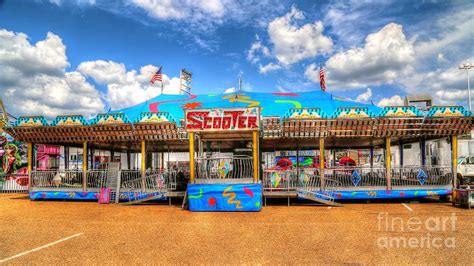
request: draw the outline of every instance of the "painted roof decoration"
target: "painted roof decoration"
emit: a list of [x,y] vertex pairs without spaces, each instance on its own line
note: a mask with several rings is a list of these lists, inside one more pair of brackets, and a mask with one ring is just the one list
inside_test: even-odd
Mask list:
[[374,113],[366,107],[340,107],[342,108],[337,108],[336,110],[331,117],[334,118],[348,118],[352,119],[357,118],[362,118],[375,117]]
[[148,112],[143,112],[135,119],[134,123],[146,123],[165,122],[175,122],[174,118],[168,113],[166,112],[160,112],[156,113]]
[[432,117],[443,117],[462,116],[471,116],[471,113],[461,106],[449,106],[445,107],[439,106],[432,106],[434,107],[430,107],[428,111],[427,116]]
[[412,117],[423,116],[423,115],[420,110],[413,106],[387,106],[382,109],[378,116],[381,117]]
[[90,121],[90,124],[117,124],[130,123],[130,121],[126,115],[122,113],[110,113],[108,114],[100,114]]
[[41,116],[30,116],[26,117],[19,117],[13,124],[13,126],[47,126],[48,124],[45,118]]
[[327,115],[319,108],[291,108],[291,109],[287,111],[285,115],[284,114],[283,119],[314,119],[327,118]]
[[127,115],[131,120],[135,121],[142,113],[153,112],[167,112],[177,121],[184,118],[184,109],[199,109],[251,107],[261,107],[261,115],[266,116],[273,116],[284,117],[290,109],[295,108],[297,109],[306,108],[309,113],[315,113],[309,110],[319,108],[318,115],[325,114],[329,117],[330,114],[334,114],[338,108],[344,108],[356,107],[363,108],[363,110],[356,110],[356,114],[363,115],[365,112],[369,117],[379,113],[383,109],[374,105],[360,103],[347,99],[333,96],[326,92],[318,91],[291,93],[276,92],[272,93],[252,92],[244,91],[238,94],[236,93],[216,93],[197,95],[169,95],[163,94],[146,101],[146,102],[124,109],[113,111],[110,113],[121,112]]
[[[436,117],[471,116],[471,112],[460,106],[450,106],[446,107],[436,106],[430,108],[426,113],[413,106],[396,106],[381,108],[372,104],[359,103],[349,99],[334,96],[326,92],[317,91],[290,93],[281,92],[267,93],[244,91],[240,93],[216,93],[197,95],[172,95],[162,94],[137,105],[122,109],[111,111],[105,114],[100,114],[88,121],[81,115],[58,116],[52,121],[51,126],[74,125],[112,124],[129,123],[146,123],[175,122],[184,120],[185,110],[196,109],[259,107],[261,115],[265,117],[277,117],[285,119],[313,119],[338,118],[349,119],[381,117],[410,117],[421,116]],[[28,116],[17,119],[13,126],[46,126],[49,124],[43,116]]]
[[50,124],[53,126],[63,126],[82,125],[87,125],[87,123],[83,116],[81,115],[70,115],[66,116],[59,116]]

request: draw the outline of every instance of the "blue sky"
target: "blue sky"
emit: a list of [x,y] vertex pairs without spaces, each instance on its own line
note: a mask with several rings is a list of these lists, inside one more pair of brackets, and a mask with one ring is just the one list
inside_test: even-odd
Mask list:
[[14,114],[40,114],[48,117],[75,112],[91,115],[110,107],[116,109],[135,104],[160,93],[159,88],[150,86],[147,81],[156,67],[162,65],[165,76],[165,93],[176,93],[180,68],[186,68],[193,72],[193,93],[222,92],[237,86],[238,75],[243,75],[245,90],[269,92],[278,91],[306,91],[319,89],[318,66],[322,63],[326,65],[328,92],[359,101],[385,105],[399,104],[406,94],[423,93],[431,95],[436,103],[446,105],[458,104],[467,106],[466,73],[457,69],[458,64],[473,61],[474,27],[474,4],[470,1],[364,1],[267,1],[191,0],[159,1],[155,0],[107,1],[92,0],[18,1],[0,1],[0,56],[0,86],[7,108]]

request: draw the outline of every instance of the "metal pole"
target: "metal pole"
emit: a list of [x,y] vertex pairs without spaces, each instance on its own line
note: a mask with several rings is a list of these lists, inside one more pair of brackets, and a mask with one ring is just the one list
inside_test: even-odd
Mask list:
[[194,132],[189,132],[189,150],[190,168],[190,182],[193,183],[194,183],[195,179],[195,170],[194,151]]
[[141,143],[141,166],[142,176],[145,176],[146,168],[146,144],[145,140],[142,140]]
[[[453,135],[451,140],[452,156],[452,163],[453,181],[453,189],[456,189],[457,185],[456,182],[457,184],[457,153],[458,145],[457,136]],[[453,199],[454,201],[454,196]]]
[[391,190],[391,158],[390,149],[391,141],[390,137],[386,137],[386,162],[385,160],[386,168],[387,187],[388,190]]
[[30,142],[29,141],[27,148],[27,160],[28,167],[27,165],[28,175],[28,185],[30,189],[31,187],[31,178],[32,166],[33,148],[33,144]]
[[87,141],[84,141],[83,144],[83,192],[86,192],[87,188]]
[[472,111],[471,98],[470,84],[470,80],[469,69],[466,69],[467,73],[468,85],[468,94],[469,106],[469,110]]
[[320,175],[320,179],[321,189],[324,189],[325,185],[324,166],[324,138],[319,138],[319,151]]
[[258,159],[259,161],[258,154],[258,131],[253,131],[253,141],[252,145],[253,151],[253,166],[254,182],[257,183],[259,179],[259,166]]

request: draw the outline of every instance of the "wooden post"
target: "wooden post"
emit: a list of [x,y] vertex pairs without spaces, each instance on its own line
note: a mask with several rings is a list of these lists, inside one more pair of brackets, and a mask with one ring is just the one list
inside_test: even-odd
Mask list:
[[83,192],[86,192],[87,188],[87,141],[84,141],[83,144]]
[[142,140],[141,143],[141,166],[142,176],[145,176],[146,168],[146,144],[145,140]]
[[[452,157],[452,163],[453,181],[453,189],[456,189],[457,185],[457,157],[458,145],[457,136],[453,135],[451,138]],[[454,201],[454,196],[453,199]]]
[[27,161],[28,179],[28,185],[30,189],[31,187],[31,174],[33,167],[32,168],[33,158],[33,143],[29,142],[27,145]]
[[391,145],[391,141],[390,137],[386,137],[386,148],[385,150],[386,154],[385,158],[386,170],[387,188],[389,190],[391,190],[392,186],[391,185],[391,149],[390,151]]
[[190,182],[193,183],[194,183],[195,179],[195,169],[194,152],[195,154],[194,147],[194,132],[189,132],[189,150],[190,168]]
[[324,166],[324,161],[325,163],[324,156],[324,138],[319,138],[319,150],[320,176],[321,189],[325,190],[324,189],[325,185]]
[[258,137],[258,131],[254,131],[252,132],[253,140],[252,144],[253,152],[253,169],[254,181],[256,184],[259,180],[259,163],[258,142],[259,138]]

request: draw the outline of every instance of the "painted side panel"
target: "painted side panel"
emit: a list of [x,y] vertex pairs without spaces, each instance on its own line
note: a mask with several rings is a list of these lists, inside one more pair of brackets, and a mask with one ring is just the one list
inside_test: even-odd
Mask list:
[[261,211],[262,188],[261,184],[248,183],[250,184],[188,184],[188,193],[189,209],[192,211],[227,211],[231,212],[254,211]]

